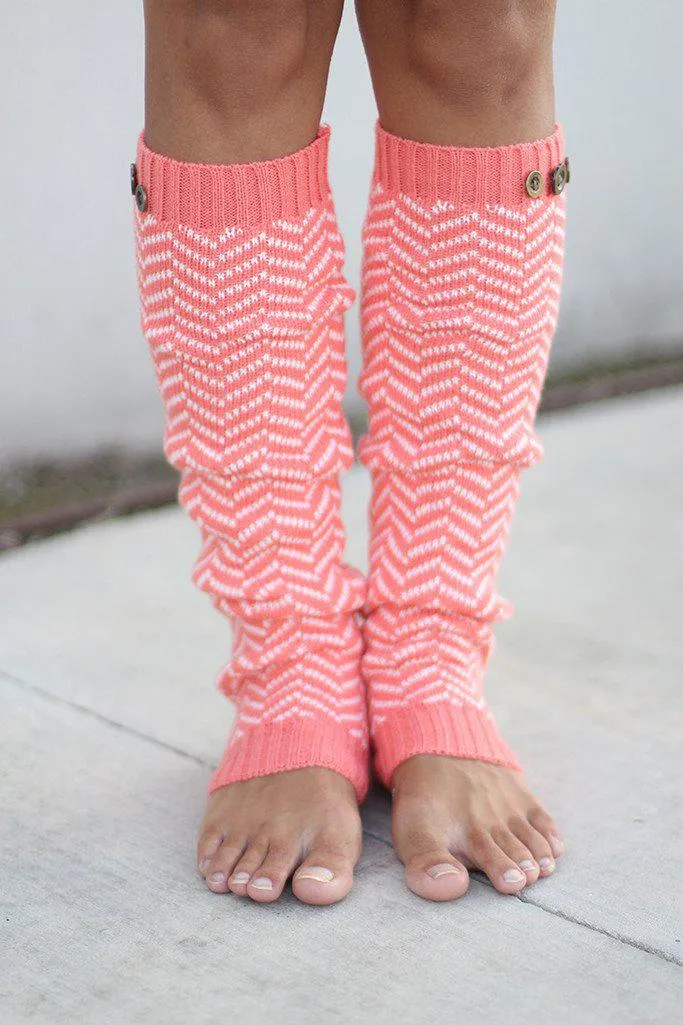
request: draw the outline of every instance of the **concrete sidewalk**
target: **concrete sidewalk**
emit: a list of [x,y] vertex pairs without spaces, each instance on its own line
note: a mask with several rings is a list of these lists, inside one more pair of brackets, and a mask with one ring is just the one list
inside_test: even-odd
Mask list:
[[[524,760],[530,779],[562,825],[570,847],[556,874],[517,898],[502,897],[476,877],[466,898],[452,905],[431,905],[408,893],[391,846],[387,797],[374,793],[365,807],[365,847],[355,890],[344,903],[326,910],[302,907],[290,895],[271,908],[208,893],[194,870],[194,834],[206,783],[230,725],[230,708],[210,687],[215,671],[227,658],[228,629],[187,581],[197,542],[195,527],[173,509],[97,525],[13,552],[0,560],[1,842],[0,1020],[5,1024],[156,1025],[277,1022],[286,1025],[466,1023],[470,1025],[678,1023],[683,999],[681,750],[683,653],[681,585],[683,581],[683,393],[679,389],[546,418],[540,427],[548,458],[527,476],[500,589],[517,604],[517,618],[501,628],[488,691],[500,724]],[[345,480],[350,559],[364,565],[366,477],[356,470]]]

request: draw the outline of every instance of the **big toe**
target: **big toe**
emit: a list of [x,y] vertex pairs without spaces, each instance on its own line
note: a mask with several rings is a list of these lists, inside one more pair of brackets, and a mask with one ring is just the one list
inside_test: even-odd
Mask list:
[[394,817],[393,830],[396,853],[404,864],[406,884],[411,891],[426,899],[436,901],[447,901],[459,898],[467,891],[469,884],[469,875],[464,865],[452,855],[445,841],[445,833],[434,824],[423,819],[422,812],[416,820],[409,813],[405,816],[399,806]]
[[405,864],[405,874],[406,884],[411,891],[425,899],[435,901],[447,901],[457,899],[465,894],[469,885],[469,875],[464,865],[452,856],[447,849],[432,848],[411,857]]
[[353,885],[353,875],[358,856],[356,843],[345,843],[342,838],[327,838],[322,836],[313,844],[309,853],[295,873],[292,880],[292,891],[298,899],[305,903],[315,905],[326,905],[335,903],[343,899],[350,891]]

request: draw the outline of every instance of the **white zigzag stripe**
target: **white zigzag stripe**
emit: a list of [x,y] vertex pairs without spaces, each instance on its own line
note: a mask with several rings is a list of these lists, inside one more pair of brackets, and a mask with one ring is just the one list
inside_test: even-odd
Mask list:
[[403,195],[390,195],[376,184],[365,224],[362,310],[364,366],[360,384],[369,406],[370,432],[361,442],[361,456],[373,472],[372,523],[365,666],[375,728],[393,708],[409,701],[436,702],[448,699],[483,709],[482,676],[492,641],[490,622],[509,614],[509,606],[496,593],[495,582],[517,497],[519,469],[540,459],[541,449],[533,425],[559,304],[564,234],[564,203],[559,200],[539,200],[517,210],[498,205],[462,214],[445,201],[427,206]]
[[343,251],[331,202],[295,221],[280,220],[262,230],[231,228],[212,236],[186,226],[161,226],[151,214],[136,214],[136,239],[143,328],[151,348],[159,386],[167,412],[165,449],[168,458],[182,473],[180,500],[202,529],[203,543],[192,574],[195,582],[236,625],[233,659],[220,676],[220,686],[239,700],[238,738],[246,728],[291,718],[324,715],[367,744],[363,691],[359,676],[360,634],[352,613],[364,602],[363,578],[342,563],[344,540],[337,473],[352,462],[351,442],[340,404],[346,378],[342,314],[354,298],[342,275]]

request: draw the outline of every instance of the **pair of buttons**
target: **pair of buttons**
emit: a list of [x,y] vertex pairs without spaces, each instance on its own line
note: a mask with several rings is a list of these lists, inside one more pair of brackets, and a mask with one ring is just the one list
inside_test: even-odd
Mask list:
[[[130,179],[131,191],[134,197],[138,210],[143,213],[148,207],[148,199],[146,191],[142,185],[138,182],[136,166],[133,162],[130,166]],[[565,158],[564,162],[553,171],[551,181],[553,191],[555,195],[561,194],[570,180],[569,158]],[[544,185],[543,175],[537,170],[533,170],[528,175],[525,182],[526,193],[532,198],[537,198],[542,194]]]
[[147,193],[145,189],[138,181],[136,164],[130,164],[130,182],[131,192],[134,197],[138,211],[143,212],[147,209],[148,201]]
[[[561,194],[568,183],[570,179],[569,159],[567,157],[552,173],[551,180],[552,190],[555,195]],[[542,193],[544,189],[544,181],[543,176],[540,171],[534,170],[529,173],[525,182],[526,193],[532,198],[538,198]]]

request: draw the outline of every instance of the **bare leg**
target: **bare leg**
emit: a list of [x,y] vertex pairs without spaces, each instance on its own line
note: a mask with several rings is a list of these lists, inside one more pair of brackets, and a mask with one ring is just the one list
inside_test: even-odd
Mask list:
[[467,146],[495,146],[542,138],[552,133],[554,122],[554,99],[552,57],[555,0],[356,0],[358,18],[371,72],[381,124],[388,131],[407,138],[442,145]]
[[323,105],[331,56],[340,20],[344,0],[145,0],[146,54],[145,136],[149,148],[180,160],[204,163],[242,163],[280,157],[304,147],[316,136]]
[[[369,61],[382,126],[397,136],[444,146],[497,146],[544,138],[552,133],[554,124],[552,61],[554,0],[357,0],[358,16]],[[402,762],[393,774],[393,832],[397,852],[405,865],[408,886],[420,895],[435,900],[454,899],[467,890],[467,866],[483,870],[499,891],[512,894],[554,870],[554,858],[564,850],[557,828],[517,772],[487,762],[419,754]]]
[[[146,0],[146,144],[153,150],[182,161],[221,164],[244,163],[280,157],[302,149],[316,137],[322,108],[330,59],[339,23],[343,0]],[[360,821],[353,785],[339,773],[323,768],[304,768],[222,786],[211,795],[199,833],[197,856],[200,871],[213,892],[244,894],[259,902],[278,898],[289,876],[296,870],[293,886],[297,896],[308,903],[331,903],[343,897],[351,887],[361,839]]]

